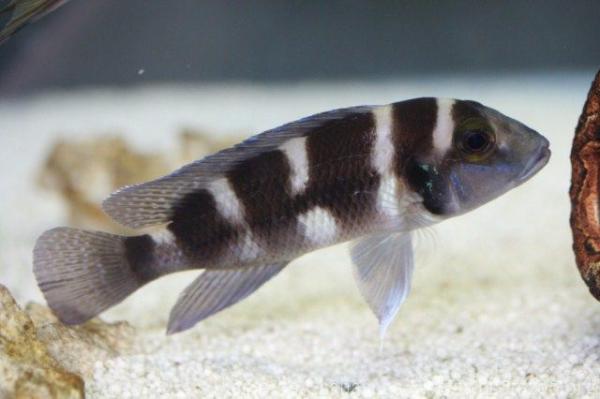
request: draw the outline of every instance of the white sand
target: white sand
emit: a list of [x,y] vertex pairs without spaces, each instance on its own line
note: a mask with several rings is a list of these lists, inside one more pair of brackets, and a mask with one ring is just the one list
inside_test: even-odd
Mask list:
[[489,79],[440,78],[427,81],[323,84],[314,83],[272,87],[235,86],[225,87],[160,87],[118,91],[90,91],[42,95],[18,101],[0,102],[0,208],[0,281],[8,286],[21,302],[41,299],[30,270],[30,252],[37,233],[62,221],[62,209],[53,198],[33,191],[31,176],[53,137],[62,134],[73,136],[105,132],[109,129],[125,132],[143,148],[168,148],[180,126],[193,126],[219,132],[253,133],[320,110],[363,103],[383,103],[416,96],[431,95],[476,99],[516,118],[550,137],[554,155],[549,165],[530,182],[475,212],[437,226],[433,233],[421,233],[414,288],[380,350],[377,326],[354,285],[344,245],[304,256],[247,301],[199,325],[191,331],[168,338],[163,335],[168,312],[179,292],[196,274],[189,273],[163,278],[138,292],[103,317],[128,320],[140,329],[137,354],[98,364],[93,377],[85,382],[89,398],[218,397],[527,397],[600,397],[600,304],[590,296],[574,265],[568,221],[569,152],[572,134],[594,71],[583,74],[535,75]]

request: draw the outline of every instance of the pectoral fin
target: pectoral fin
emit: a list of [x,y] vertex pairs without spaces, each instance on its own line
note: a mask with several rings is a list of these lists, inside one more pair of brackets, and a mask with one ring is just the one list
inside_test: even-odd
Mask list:
[[204,272],[182,292],[177,302],[171,311],[168,326],[168,335],[191,328],[200,321],[234,304],[247,297],[284,268],[288,262],[282,262],[274,264],[244,269],[210,270]]
[[361,239],[354,244],[351,250],[351,254],[354,265],[355,277],[360,291],[379,321],[381,334],[383,336],[409,292],[414,265],[412,244],[410,233],[396,233],[394,234],[381,234],[371,235]]

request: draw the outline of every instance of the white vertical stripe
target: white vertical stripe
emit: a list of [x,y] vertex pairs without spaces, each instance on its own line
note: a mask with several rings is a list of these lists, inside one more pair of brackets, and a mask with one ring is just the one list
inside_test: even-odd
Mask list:
[[255,241],[251,232],[247,231],[244,235],[239,245],[240,251],[238,256],[241,261],[245,262],[249,262],[256,259],[261,255],[262,251],[261,247]]
[[376,137],[372,157],[373,166],[378,172],[381,178],[377,194],[377,205],[379,214],[385,219],[385,224],[392,226],[400,226],[402,217],[402,211],[400,207],[400,193],[398,193],[398,182],[393,170],[394,152],[394,147],[392,139],[393,123],[393,109],[392,104],[375,108],[373,112],[375,123],[375,131]]
[[374,108],[373,113],[375,124],[375,144],[373,149],[372,158],[373,167],[378,171],[381,176],[392,170],[391,169],[394,155],[394,148],[392,140],[392,132],[393,122],[392,105],[387,105]]
[[290,181],[292,190],[292,193],[296,194],[302,192],[305,188],[309,178],[308,163],[306,147],[306,137],[298,137],[286,141],[280,148],[286,155],[290,165],[291,171]]
[[227,178],[221,178],[210,183],[208,189],[214,197],[217,209],[222,216],[233,223],[240,223],[244,222],[243,210],[241,205]]
[[435,128],[433,132],[433,147],[435,152],[439,155],[443,156],[451,146],[452,142],[454,128],[454,124],[452,116],[452,107],[454,103],[454,99],[437,98],[437,118]]
[[391,174],[385,174],[381,179],[377,195],[377,203],[379,212],[391,223],[397,223],[401,220],[402,214],[402,210],[400,206],[400,197],[402,193],[398,193],[398,184],[396,176]]
[[325,245],[333,243],[337,236],[337,223],[333,215],[326,209],[317,206],[298,216],[298,220],[304,227],[304,237],[314,244],[319,245]]
[[174,242],[175,241],[175,237],[172,233],[172,232],[166,229],[160,229],[162,230],[150,233],[151,236],[154,241],[157,245],[169,244]]

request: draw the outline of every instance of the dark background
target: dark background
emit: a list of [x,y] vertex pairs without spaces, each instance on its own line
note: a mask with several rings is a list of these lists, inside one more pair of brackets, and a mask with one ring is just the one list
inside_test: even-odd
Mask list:
[[99,0],[73,0],[62,8],[23,30],[0,48],[0,95],[18,95],[42,89],[86,86],[139,84],[150,82],[294,81],[310,79],[381,79],[435,73],[463,74],[544,71],[597,68],[600,63],[600,1],[549,0],[545,1],[299,1]]

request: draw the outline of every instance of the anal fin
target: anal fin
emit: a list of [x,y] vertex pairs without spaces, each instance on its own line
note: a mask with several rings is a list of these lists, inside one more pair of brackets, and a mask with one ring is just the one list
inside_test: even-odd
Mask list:
[[284,268],[289,262],[288,261],[273,264],[250,268],[210,270],[205,271],[191,284],[183,291],[174,307],[171,311],[168,326],[168,334],[180,332],[190,328],[200,321],[236,303],[250,295]]
[[382,338],[397,312],[409,293],[414,265],[412,243],[410,233],[402,232],[390,234],[376,234],[365,237],[357,241],[350,250],[354,266],[354,272],[359,290],[378,319]]

